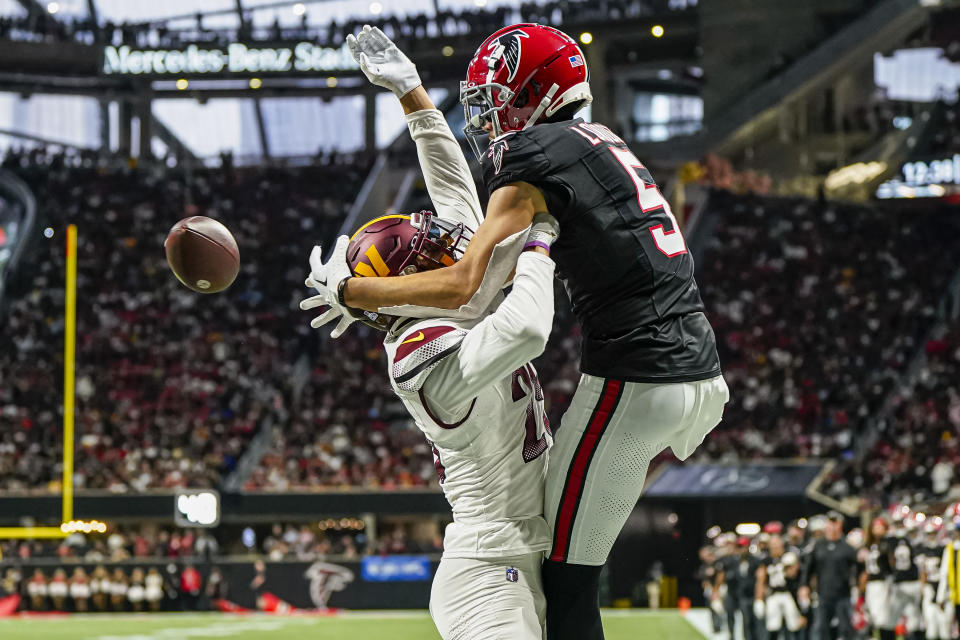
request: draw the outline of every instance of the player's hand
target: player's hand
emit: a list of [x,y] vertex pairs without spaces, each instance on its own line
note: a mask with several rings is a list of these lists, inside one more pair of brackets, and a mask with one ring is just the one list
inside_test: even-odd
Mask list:
[[534,216],[532,224],[524,245],[524,250],[539,246],[549,252],[550,248],[559,236],[559,225],[555,218],[547,213],[539,213]]
[[809,586],[801,586],[798,591],[798,604],[803,608],[809,607],[810,603],[810,598],[811,594]]
[[755,600],[753,604],[753,612],[755,617],[759,619],[764,618],[765,614],[765,602],[762,600]]
[[724,616],[724,606],[722,601],[719,597],[711,598],[710,606],[711,610],[716,614],[720,616]]
[[400,98],[422,84],[415,65],[378,27],[364,26],[358,36],[348,35],[345,42],[365,75],[372,84],[388,89]]
[[314,318],[310,323],[311,328],[318,328],[338,318],[339,322],[331,333],[331,338],[338,338],[355,320],[346,307],[339,302],[338,293],[341,283],[352,276],[346,260],[346,254],[349,238],[345,235],[339,237],[329,258],[325,264],[321,258],[322,253],[320,245],[314,246],[309,259],[310,267],[310,274],[304,283],[319,293],[300,302],[300,309],[307,310],[324,306],[330,307],[322,314]]

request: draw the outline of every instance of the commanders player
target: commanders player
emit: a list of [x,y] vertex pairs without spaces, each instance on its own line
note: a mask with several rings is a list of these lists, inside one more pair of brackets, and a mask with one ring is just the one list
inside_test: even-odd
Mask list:
[[[526,230],[537,213],[550,213],[560,223],[560,238],[552,253],[582,329],[581,381],[560,426],[547,481],[545,514],[553,532],[552,549],[544,566],[544,585],[549,602],[548,631],[551,640],[603,638],[598,601],[600,571],[618,534],[639,498],[650,459],[669,446],[680,460],[688,457],[719,421],[729,392],[721,376],[714,337],[694,277],[694,263],[673,214],[649,173],[624,142],[605,126],[572,117],[592,100],[585,57],[573,39],[554,28],[523,23],[496,31],[479,46],[459,91],[467,122],[465,130],[478,156],[490,198],[485,217],[462,259],[451,267],[401,278],[351,278],[339,251],[327,262],[321,295],[331,307],[313,326],[340,318],[332,336],[340,335],[361,310],[424,317],[475,317],[486,309],[512,270]],[[422,85],[415,66],[379,29],[366,28],[348,42],[368,79],[402,97]]]
[[[547,450],[553,443],[543,408],[543,393],[531,361],[543,351],[552,326],[554,265],[548,254],[556,235],[553,222],[536,220],[526,237],[509,297],[493,300],[481,319],[415,319],[370,312],[362,321],[387,333],[384,341],[391,385],[431,444],[442,489],[453,509],[453,523],[446,528],[443,555],[432,586],[430,612],[444,640],[459,638],[541,640],[545,607],[540,571],[543,555],[550,547],[550,531],[542,512]],[[411,132],[418,146],[430,195],[441,215],[425,212],[411,216],[389,215],[371,221],[357,231],[345,249],[351,272],[389,278],[450,266],[460,258],[472,232],[463,221],[479,223],[480,205],[460,147],[422,87],[402,99]],[[312,258],[311,285],[326,277],[316,249]],[[300,303],[304,309],[325,305],[323,294]]]

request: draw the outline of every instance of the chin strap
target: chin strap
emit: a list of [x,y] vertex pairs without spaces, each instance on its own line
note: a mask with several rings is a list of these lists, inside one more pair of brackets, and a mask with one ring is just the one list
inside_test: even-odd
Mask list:
[[379,308],[378,312],[403,317],[430,318],[438,317],[456,319],[475,319],[483,315],[502,295],[501,290],[507,283],[511,273],[515,268],[529,231],[529,227],[506,238],[494,247],[480,286],[468,302],[457,309],[447,309],[414,305],[404,305]]
[[559,87],[555,82],[547,92],[536,109],[531,115],[524,125],[523,130],[525,130],[537,123],[537,121],[550,105]]

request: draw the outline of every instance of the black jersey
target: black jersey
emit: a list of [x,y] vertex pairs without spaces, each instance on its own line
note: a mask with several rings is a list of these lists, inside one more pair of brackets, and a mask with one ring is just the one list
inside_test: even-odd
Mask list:
[[887,540],[880,540],[866,547],[863,565],[863,570],[866,572],[868,581],[877,580],[884,580],[891,574],[890,555],[890,548]]
[[766,571],[766,583],[771,593],[784,592],[796,594],[799,586],[799,565],[795,564],[791,566],[785,565],[783,561],[786,553],[777,558],[767,556],[763,561]]
[[941,562],[944,548],[938,544],[928,544],[922,548],[923,569],[928,583],[936,583],[939,579]]
[[714,333],[706,317],[694,275],[694,263],[668,205],[647,170],[619,138],[602,125],[576,120],[538,125],[524,131],[508,133],[492,142],[482,162],[483,178],[490,193],[509,183],[528,182],[544,194],[549,212],[558,220],[562,233],[550,251],[583,331],[581,370],[586,374],[637,382],[679,382],[705,379],[721,374]]
[[920,558],[918,558],[912,546],[904,539],[899,539],[894,542],[891,555],[891,561],[893,572],[894,582],[900,582],[915,581],[919,580],[919,566]]

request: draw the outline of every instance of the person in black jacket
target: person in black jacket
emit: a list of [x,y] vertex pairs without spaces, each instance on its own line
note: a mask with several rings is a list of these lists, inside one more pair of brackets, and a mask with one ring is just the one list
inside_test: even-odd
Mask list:
[[817,542],[807,556],[801,577],[799,600],[810,602],[811,584],[815,585],[818,601],[811,640],[828,640],[832,639],[832,620],[837,619],[836,638],[853,639],[851,589],[857,575],[858,563],[856,551],[843,538],[843,518],[838,512],[829,512],[827,519],[825,537]]
[[761,565],[759,558],[750,552],[750,539],[741,535],[737,540],[738,553],[726,556],[718,563],[717,580],[717,590],[723,585],[727,585],[727,595],[724,603],[731,632],[731,638],[734,637],[734,625],[736,613],[740,612],[744,640],[760,640],[762,636],[753,607],[757,572]]

